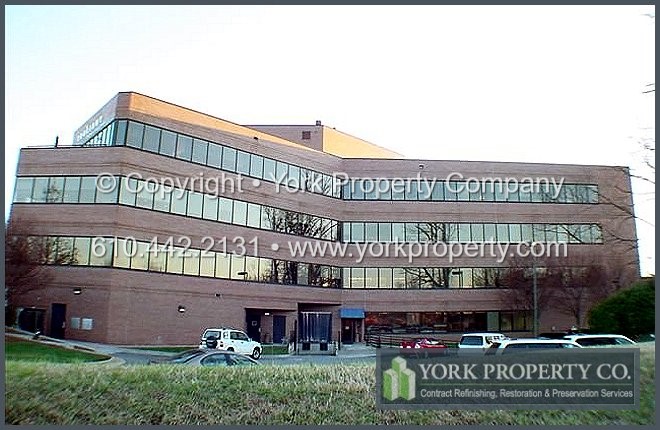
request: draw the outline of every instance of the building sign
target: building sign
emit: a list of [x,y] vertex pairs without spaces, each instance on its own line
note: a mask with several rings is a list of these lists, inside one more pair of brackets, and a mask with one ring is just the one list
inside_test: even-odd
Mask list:
[[88,138],[93,136],[97,132],[98,132],[103,124],[103,116],[104,115],[100,114],[94,118],[90,120],[76,131],[74,135],[74,144],[78,145],[84,143]]

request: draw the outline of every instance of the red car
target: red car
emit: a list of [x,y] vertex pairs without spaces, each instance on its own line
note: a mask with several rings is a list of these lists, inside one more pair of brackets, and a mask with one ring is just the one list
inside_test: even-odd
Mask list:
[[423,339],[418,339],[407,341],[402,341],[399,348],[447,348],[447,346],[441,341],[435,339],[421,338]]

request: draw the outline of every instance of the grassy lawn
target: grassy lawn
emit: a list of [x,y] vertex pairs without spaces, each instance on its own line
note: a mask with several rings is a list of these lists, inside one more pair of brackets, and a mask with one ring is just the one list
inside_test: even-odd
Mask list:
[[[178,353],[186,350],[193,349],[197,348],[197,344],[193,346],[185,346],[169,347],[165,346],[161,347],[157,346],[147,347],[138,347],[133,349],[151,350],[156,351]],[[267,355],[288,354],[287,346],[277,345],[262,344],[262,355]]]
[[12,361],[45,362],[54,363],[78,363],[98,361],[108,359],[108,356],[89,353],[56,346],[47,345],[37,342],[27,340],[17,339],[6,335],[5,340],[5,361]]
[[181,425],[202,424],[384,424],[441,425],[445,424],[554,425],[653,424],[655,411],[654,382],[654,349],[644,348],[641,357],[641,410],[468,411],[463,410],[449,411],[378,411],[375,405],[375,364],[342,364],[322,366],[303,365],[285,366],[266,365],[246,368],[195,368],[183,366],[133,366],[112,368],[77,364],[67,365],[48,365],[11,361],[6,364],[6,422],[10,424],[177,424]]

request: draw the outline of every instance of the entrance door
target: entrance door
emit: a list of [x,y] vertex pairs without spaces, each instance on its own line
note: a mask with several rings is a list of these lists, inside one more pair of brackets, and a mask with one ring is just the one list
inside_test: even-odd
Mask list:
[[344,318],[342,321],[342,343],[346,344],[350,344],[354,343],[355,335],[355,329],[356,323],[355,325],[356,319],[348,319]]
[[51,314],[50,335],[51,337],[63,339],[65,332],[66,310],[66,304],[56,303],[51,304]]
[[286,335],[286,317],[279,315],[273,315],[273,344],[282,343]]
[[246,320],[247,330],[246,330],[248,337],[257,342],[261,342],[260,337],[261,327],[260,329],[262,312],[258,312],[246,310]]
[[19,313],[18,320],[19,328],[25,330],[35,333],[38,331],[44,334],[44,321],[45,309],[24,309]]

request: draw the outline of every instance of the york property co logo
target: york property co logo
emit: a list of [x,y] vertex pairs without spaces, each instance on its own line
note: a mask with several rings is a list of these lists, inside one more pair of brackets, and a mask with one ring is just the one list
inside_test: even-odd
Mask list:
[[411,400],[415,398],[416,378],[415,372],[407,367],[407,363],[405,359],[401,357],[392,358],[392,367],[383,373],[383,396],[388,400],[392,401],[401,398],[405,400]]

